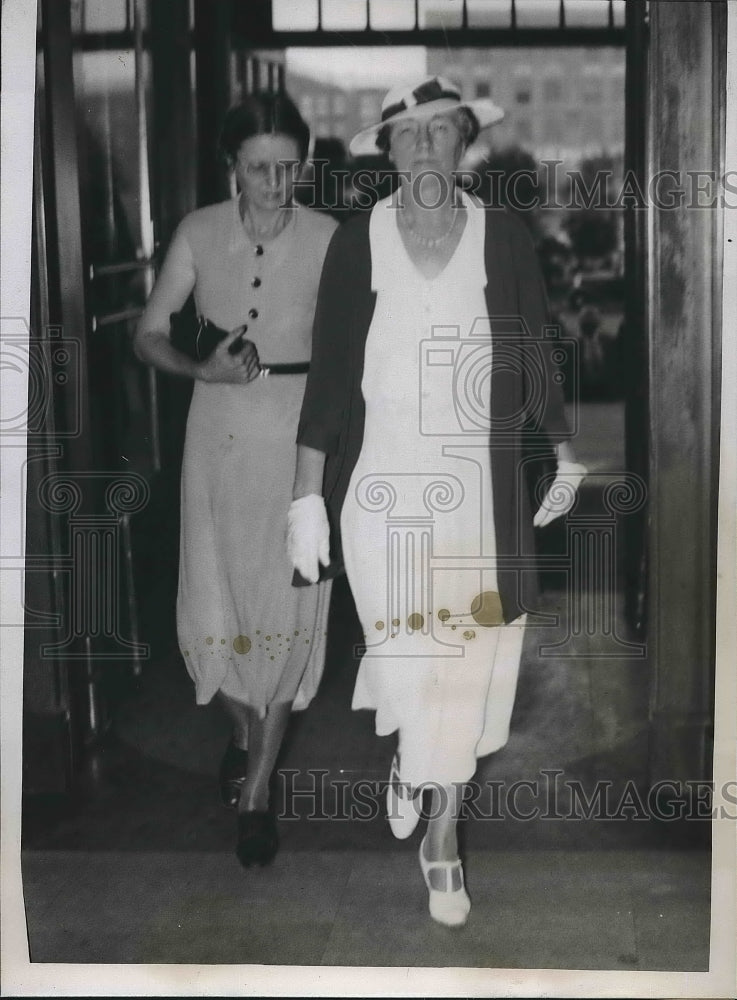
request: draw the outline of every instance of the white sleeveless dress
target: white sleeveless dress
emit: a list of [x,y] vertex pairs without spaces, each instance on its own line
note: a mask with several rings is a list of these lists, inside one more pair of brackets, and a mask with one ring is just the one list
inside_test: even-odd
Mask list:
[[524,616],[505,626],[499,623],[489,433],[491,334],[485,299],[484,241],[485,213],[481,205],[464,196],[467,220],[459,245],[442,274],[428,281],[410,260],[399,232],[393,199],[385,199],[374,207],[370,222],[372,286],[378,297],[366,344],[362,388],[367,409],[362,450],[351,479],[341,517],[345,565],[367,644],[353,696],[353,709],[376,709],[376,733],[383,736],[398,729],[402,780],[414,786],[470,781],[478,757],[500,748],[508,738],[524,630]]

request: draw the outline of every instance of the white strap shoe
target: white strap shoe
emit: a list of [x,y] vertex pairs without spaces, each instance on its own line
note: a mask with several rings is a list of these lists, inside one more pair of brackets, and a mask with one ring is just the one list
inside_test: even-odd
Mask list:
[[406,839],[413,833],[419,821],[421,809],[419,797],[413,797],[411,788],[408,784],[400,781],[398,760],[396,753],[392,760],[387,791],[387,815],[392,833],[398,839]]
[[[429,911],[432,918],[439,923],[451,927],[461,926],[465,924],[471,908],[470,899],[465,889],[462,864],[460,859],[449,861],[427,861],[424,855],[424,837],[419,848],[420,865],[429,894]],[[432,888],[429,875],[432,869],[445,871],[445,891]],[[460,878],[460,888],[452,891],[453,875],[457,870]]]

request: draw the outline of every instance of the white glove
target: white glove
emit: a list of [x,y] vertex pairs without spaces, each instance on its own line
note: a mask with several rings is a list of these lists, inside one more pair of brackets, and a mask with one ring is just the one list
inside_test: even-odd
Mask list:
[[557,466],[556,476],[533,520],[533,526],[538,527],[545,526],[558,517],[567,513],[573,506],[578,488],[589,471],[583,464],[560,461]]
[[310,583],[316,583],[319,578],[319,565],[328,566],[330,559],[329,549],[330,539],[329,526],[323,497],[316,494],[309,494],[292,502],[288,511],[287,528],[287,551],[293,567]]

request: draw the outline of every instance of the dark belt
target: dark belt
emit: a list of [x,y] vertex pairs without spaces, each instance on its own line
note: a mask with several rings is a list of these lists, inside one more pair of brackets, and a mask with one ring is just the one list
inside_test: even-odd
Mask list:
[[301,362],[297,363],[261,364],[260,368],[261,372],[261,377],[266,377],[269,375],[279,375],[306,374],[309,370],[310,366],[310,362]]

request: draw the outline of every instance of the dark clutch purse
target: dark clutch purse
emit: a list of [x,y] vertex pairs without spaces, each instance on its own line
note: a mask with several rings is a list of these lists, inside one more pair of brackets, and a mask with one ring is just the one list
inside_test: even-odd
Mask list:
[[[170,315],[170,337],[172,345],[196,361],[205,361],[221,341],[228,335],[228,331],[222,329],[204,317],[197,315],[193,304],[188,303],[181,311]],[[243,347],[243,337],[237,337],[228,348],[229,354],[237,354]]]
[[[319,563],[319,573],[318,582],[333,579],[344,572],[344,567],[341,561],[331,559],[331,563],[326,567]],[[292,586],[297,587],[312,586],[311,581],[305,579],[297,569],[293,570]]]
[[[330,511],[328,507],[328,517],[330,522],[330,561],[327,567],[318,563],[319,574],[318,582],[334,579],[346,572],[342,555],[342,548],[339,531],[334,528]],[[292,587],[302,587],[312,585],[310,581],[304,578],[298,570],[294,568],[292,580]]]

